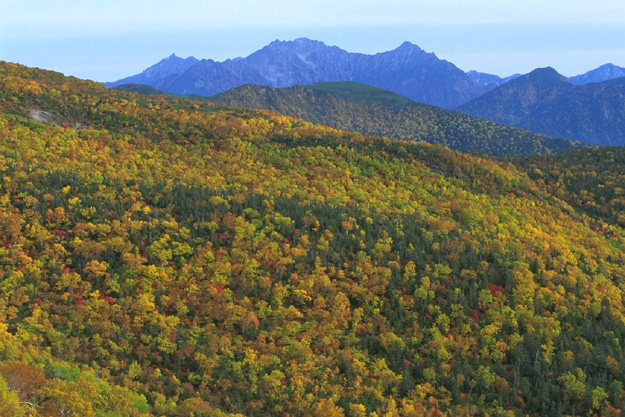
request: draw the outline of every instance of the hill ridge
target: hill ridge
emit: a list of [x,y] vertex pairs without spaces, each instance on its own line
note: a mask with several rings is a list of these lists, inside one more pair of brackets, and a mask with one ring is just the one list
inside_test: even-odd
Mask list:
[[263,108],[340,129],[359,131],[364,134],[386,136],[397,139],[421,140],[431,143],[439,143],[456,150],[482,152],[493,155],[527,154],[560,152],[584,146],[567,139],[551,138],[499,125],[440,108],[418,103],[390,91],[355,82],[329,82],[277,89],[250,84],[233,89],[208,99],[214,102],[251,108]]

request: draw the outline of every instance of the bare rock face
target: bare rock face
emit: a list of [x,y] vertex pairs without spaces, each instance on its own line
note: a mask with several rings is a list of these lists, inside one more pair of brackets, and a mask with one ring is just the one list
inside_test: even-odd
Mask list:
[[52,112],[40,110],[38,109],[33,108],[29,110],[29,113],[32,119],[39,123],[52,124],[55,120],[55,116]]

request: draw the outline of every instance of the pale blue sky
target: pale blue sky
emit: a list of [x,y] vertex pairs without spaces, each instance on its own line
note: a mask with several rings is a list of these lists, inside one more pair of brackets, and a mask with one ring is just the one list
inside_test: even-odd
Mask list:
[[138,73],[172,53],[184,57],[208,58],[220,61],[250,54],[276,39],[285,40],[306,37],[353,52],[372,54],[393,49],[408,40],[465,70],[476,70],[504,76],[514,73],[526,73],[537,67],[551,66],[566,76],[580,74],[608,62],[625,67],[625,0],[448,0],[297,0],[203,0],[80,0],[0,0],[0,60],[59,71],[69,75],[100,81],[111,81]]

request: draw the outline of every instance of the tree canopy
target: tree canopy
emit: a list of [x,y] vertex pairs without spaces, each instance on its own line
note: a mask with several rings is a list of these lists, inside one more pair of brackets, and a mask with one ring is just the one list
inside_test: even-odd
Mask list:
[[608,216],[598,228],[591,214],[552,190],[533,168],[526,171],[510,162],[452,151],[442,146],[336,130],[274,113],[225,107],[190,100],[109,90],[100,85],[13,64],[0,63],[0,408],[1,415],[162,416],[287,416],[600,415],[619,415],[624,399],[625,259],[623,226]]

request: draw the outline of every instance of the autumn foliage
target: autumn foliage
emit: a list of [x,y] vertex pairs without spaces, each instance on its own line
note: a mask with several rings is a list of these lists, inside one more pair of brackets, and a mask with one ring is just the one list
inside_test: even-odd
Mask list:
[[492,158],[453,152],[444,147],[341,131],[262,111],[235,109],[169,97],[123,93],[54,73],[3,63],[0,67],[0,402],[0,415],[162,416],[295,416],[618,415],[624,402],[625,278],[624,232],[615,212],[594,230],[588,213],[559,195],[538,174]]

